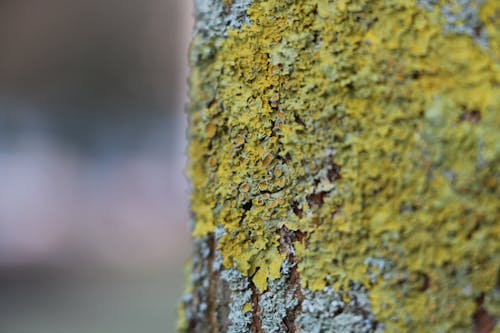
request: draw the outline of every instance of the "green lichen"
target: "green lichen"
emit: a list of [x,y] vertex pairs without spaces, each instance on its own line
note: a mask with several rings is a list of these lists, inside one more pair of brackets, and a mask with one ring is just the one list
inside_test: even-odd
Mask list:
[[327,287],[349,291],[353,282],[362,284],[368,292],[374,317],[390,331],[469,331],[480,299],[486,294],[491,310],[497,276],[500,269],[499,178],[500,146],[500,71],[498,60],[500,41],[500,5],[494,0],[478,2],[474,14],[489,45],[480,47],[469,33],[450,33],[445,3],[404,0],[350,0],[327,1],[255,0],[247,12],[250,24],[227,30],[223,36],[195,36],[191,52],[190,173],[193,184],[192,209],[195,220],[194,237],[206,237],[218,227],[225,231],[218,244],[226,269],[235,269],[249,277],[262,293],[271,281],[279,279],[284,255],[279,252],[281,227],[308,235],[295,245],[303,288],[316,292]]

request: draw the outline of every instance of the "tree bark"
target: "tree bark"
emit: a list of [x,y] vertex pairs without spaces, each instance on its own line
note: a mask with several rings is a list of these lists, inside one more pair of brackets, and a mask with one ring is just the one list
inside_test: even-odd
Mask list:
[[192,206],[194,254],[188,290],[180,308],[179,331],[193,332],[493,332],[500,316],[500,199],[499,195],[500,127],[500,2],[493,0],[335,0],[196,0],[196,27],[190,52],[191,62],[189,121],[189,176],[193,185]]

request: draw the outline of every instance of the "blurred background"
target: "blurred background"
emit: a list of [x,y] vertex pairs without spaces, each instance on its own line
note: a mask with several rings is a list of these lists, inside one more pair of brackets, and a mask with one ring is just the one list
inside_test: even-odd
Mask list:
[[184,106],[186,102],[187,52],[192,27],[191,0],[0,0],[0,333],[53,333],[174,332],[177,302],[183,291],[183,267],[190,254],[188,223],[188,186],[184,175],[186,142]]

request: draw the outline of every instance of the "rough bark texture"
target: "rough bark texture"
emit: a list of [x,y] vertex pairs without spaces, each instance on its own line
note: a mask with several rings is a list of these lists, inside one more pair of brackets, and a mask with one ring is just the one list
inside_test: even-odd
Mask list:
[[310,0],[196,0],[196,29],[191,49],[190,157],[189,175],[193,184],[192,209],[195,251],[188,290],[181,306],[179,327],[182,332],[499,332],[500,298],[499,276],[500,262],[500,2],[496,0]]

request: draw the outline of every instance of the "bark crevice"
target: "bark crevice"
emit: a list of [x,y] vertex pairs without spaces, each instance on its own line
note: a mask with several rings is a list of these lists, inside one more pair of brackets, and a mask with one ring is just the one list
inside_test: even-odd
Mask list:
[[260,311],[261,311],[259,302],[260,298],[260,294],[256,287],[253,283],[250,283],[250,287],[252,291],[252,295],[251,297],[253,305],[252,309],[253,313],[253,319],[251,327],[252,332],[257,333],[265,333],[262,328],[262,321],[260,315]]

